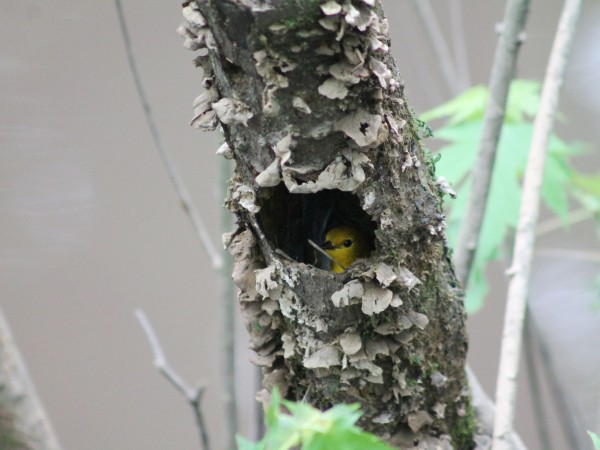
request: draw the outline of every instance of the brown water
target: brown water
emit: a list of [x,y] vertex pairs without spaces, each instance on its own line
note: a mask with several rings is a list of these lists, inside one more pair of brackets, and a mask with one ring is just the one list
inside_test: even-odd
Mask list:
[[[192,415],[181,397],[153,369],[150,351],[132,310],[143,307],[152,321],[172,363],[190,383],[203,382],[208,386],[204,406],[215,449],[220,448],[223,437],[218,329],[220,317],[215,276],[172,189],[152,143],[129,72],[112,2],[70,1],[0,0],[0,301],[65,449],[106,450],[198,449]],[[214,238],[219,243],[216,137],[189,128],[192,101],[201,91],[201,73],[192,66],[192,54],[184,50],[174,30],[180,22],[179,3],[126,1],[125,7],[137,60],[157,121]],[[590,319],[583,305],[590,296],[589,281],[598,270],[598,265],[574,263],[564,258],[540,257],[533,288],[535,305],[552,341],[562,371],[580,391],[573,391],[583,411],[597,411],[600,388],[594,373],[598,374],[598,318]],[[404,76],[411,106],[421,112],[449,97],[411,2],[386,1],[392,29],[392,47]],[[600,101],[585,93],[586,87],[600,83],[597,43],[595,64],[584,52],[593,30],[600,28],[600,6],[588,1],[576,45],[578,53],[565,88],[561,109],[569,115],[569,124],[560,126],[566,136],[599,143]],[[472,363],[490,393],[495,383],[504,285],[501,266],[492,269],[497,294],[470,323]],[[463,1],[472,81],[486,83],[496,38],[492,28],[502,15],[503,2]],[[533,3],[527,43],[519,64],[519,76],[541,79],[561,3],[556,0]],[[250,431],[254,390],[243,331],[238,330],[240,414],[244,434]],[[590,249],[592,229],[577,226],[568,238],[549,236],[541,245],[556,247],[572,245]],[[526,386],[522,387],[518,426],[531,449],[537,449]],[[600,417],[588,412],[588,428],[600,426]],[[563,323],[584,323],[574,337]],[[446,30],[449,16],[444,7],[439,17]],[[598,168],[598,159],[587,158],[591,168]],[[551,307],[538,299],[553,298]]]

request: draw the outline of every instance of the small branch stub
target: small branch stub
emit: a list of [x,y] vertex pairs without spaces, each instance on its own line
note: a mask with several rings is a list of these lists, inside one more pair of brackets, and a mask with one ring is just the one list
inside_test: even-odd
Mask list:
[[191,388],[175,370],[170,365],[167,360],[159,340],[150,322],[144,312],[139,309],[135,311],[135,315],[140,323],[152,350],[154,358],[154,365],[159,371],[184,397],[193,410],[203,450],[210,450],[208,436],[201,407],[202,396],[205,388],[201,386],[195,389]]

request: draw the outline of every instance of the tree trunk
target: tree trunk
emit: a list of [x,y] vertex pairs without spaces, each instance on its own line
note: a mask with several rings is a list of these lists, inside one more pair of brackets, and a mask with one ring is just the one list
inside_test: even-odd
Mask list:
[[60,446],[43,407],[38,397],[21,355],[13,339],[12,333],[2,311],[0,311],[0,449],[21,450],[62,450]]
[[[180,29],[187,48],[201,52],[196,62],[203,68],[205,92],[196,99],[193,126],[213,130],[220,122],[227,142],[217,153],[235,159],[236,167],[225,205],[236,215],[238,229],[224,238],[236,262],[233,277],[240,290],[240,307],[256,354],[253,362],[263,367],[263,401],[275,385],[287,399],[302,400],[323,409],[342,402],[360,402],[364,415],[359,424],[399,448],[472,448],[474,423],[464,368],[467,345],[463,297],[450,264],[445,238],[441,187],[435,182],[433,157],[420,146],[419,125],[408,107],[396,66],[389,53],[388,24],[376,0],[329,1],[299,0],[202,0],[184,3],[185,22]],[[368,258],[358,260],[341,274],[325,270],[328,262],[307,243],[309,239],[322,244],[326,230],[337,225],[351,225],[366,237],[372,250]]]

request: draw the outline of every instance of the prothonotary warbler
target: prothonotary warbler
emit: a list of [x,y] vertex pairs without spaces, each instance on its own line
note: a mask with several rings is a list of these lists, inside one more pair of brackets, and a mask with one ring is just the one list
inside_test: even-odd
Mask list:
[[326,234],[325,243],[320,246],[332,259],[331,271],[341,273],[357,259],[366,257],[370,254],[370,249],[364,236],[356,228],[349,226],[337,226],[329,230]]

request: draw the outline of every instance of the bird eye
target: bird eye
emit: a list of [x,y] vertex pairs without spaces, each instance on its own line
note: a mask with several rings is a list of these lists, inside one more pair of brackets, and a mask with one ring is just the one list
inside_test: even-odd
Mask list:
[[352,240],[348,239],[347,239],[343,242],[343,246],[346,247],[350,247],[352,244]]

